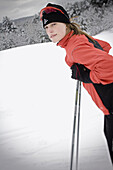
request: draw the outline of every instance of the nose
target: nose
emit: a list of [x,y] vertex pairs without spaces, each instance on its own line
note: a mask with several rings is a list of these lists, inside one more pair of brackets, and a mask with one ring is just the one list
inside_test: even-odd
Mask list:
[[48,29],[48,33],[53,33],[53,30],[50,26]]

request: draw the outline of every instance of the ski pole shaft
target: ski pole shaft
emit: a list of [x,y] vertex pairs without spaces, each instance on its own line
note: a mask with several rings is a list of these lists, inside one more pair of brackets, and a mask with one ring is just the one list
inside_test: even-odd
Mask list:
[[76,153],[76,170],[78,170],[78,164],[79,150],[79,138],[80,124],[80,112],[81,98],[81,82],[79,82],[79,98],[78,111],[78,121],[77,134],[77,140]]
[[[75,129],[76,123],[77,109],[78,98],[79,84],[79,80],[77,80],[76,91],[75,104],[74,117],[73,128],[72,141],[71,155],[71,161],[70,166],[70,170],[72,170],[73,164],[74,148],[75,138]],[[78,157],[77,160],[75,161],[78,161]],[[78,164],[78,163],[77,162],[77,164]]]

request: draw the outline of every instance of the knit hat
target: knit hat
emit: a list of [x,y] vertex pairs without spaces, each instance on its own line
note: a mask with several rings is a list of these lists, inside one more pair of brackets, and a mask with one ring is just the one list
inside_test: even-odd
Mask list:
[[40,11],[40,19],[41,19],[43,23],[43,27],[44,27],[50,23],[54,22],[69,23],[70,23],[69,16],[66,11],[62,6],[54,4],[48,3],[47,6]]

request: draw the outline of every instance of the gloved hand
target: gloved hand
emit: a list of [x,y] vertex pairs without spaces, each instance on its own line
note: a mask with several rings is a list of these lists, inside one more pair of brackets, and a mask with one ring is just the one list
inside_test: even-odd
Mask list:
[[72,74],[71,78],[79,80],[85,83],[93,83],[90,78],[90,70],[83,65],[81,64],[76,63],[71,66]]

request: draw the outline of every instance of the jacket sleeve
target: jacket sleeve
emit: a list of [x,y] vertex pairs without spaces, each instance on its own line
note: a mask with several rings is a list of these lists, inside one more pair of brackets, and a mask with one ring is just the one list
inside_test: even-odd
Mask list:
[[88,42],[82,42],[82,43],[75,47],[71,52],[71,56],[73,60],[73,62],[82,64],[86,67],[91,70],[90,73],[90,78],[93,83],[97,83],[108,84],[113,82],[113,57],[106,52],[93,47],[95,46]]

